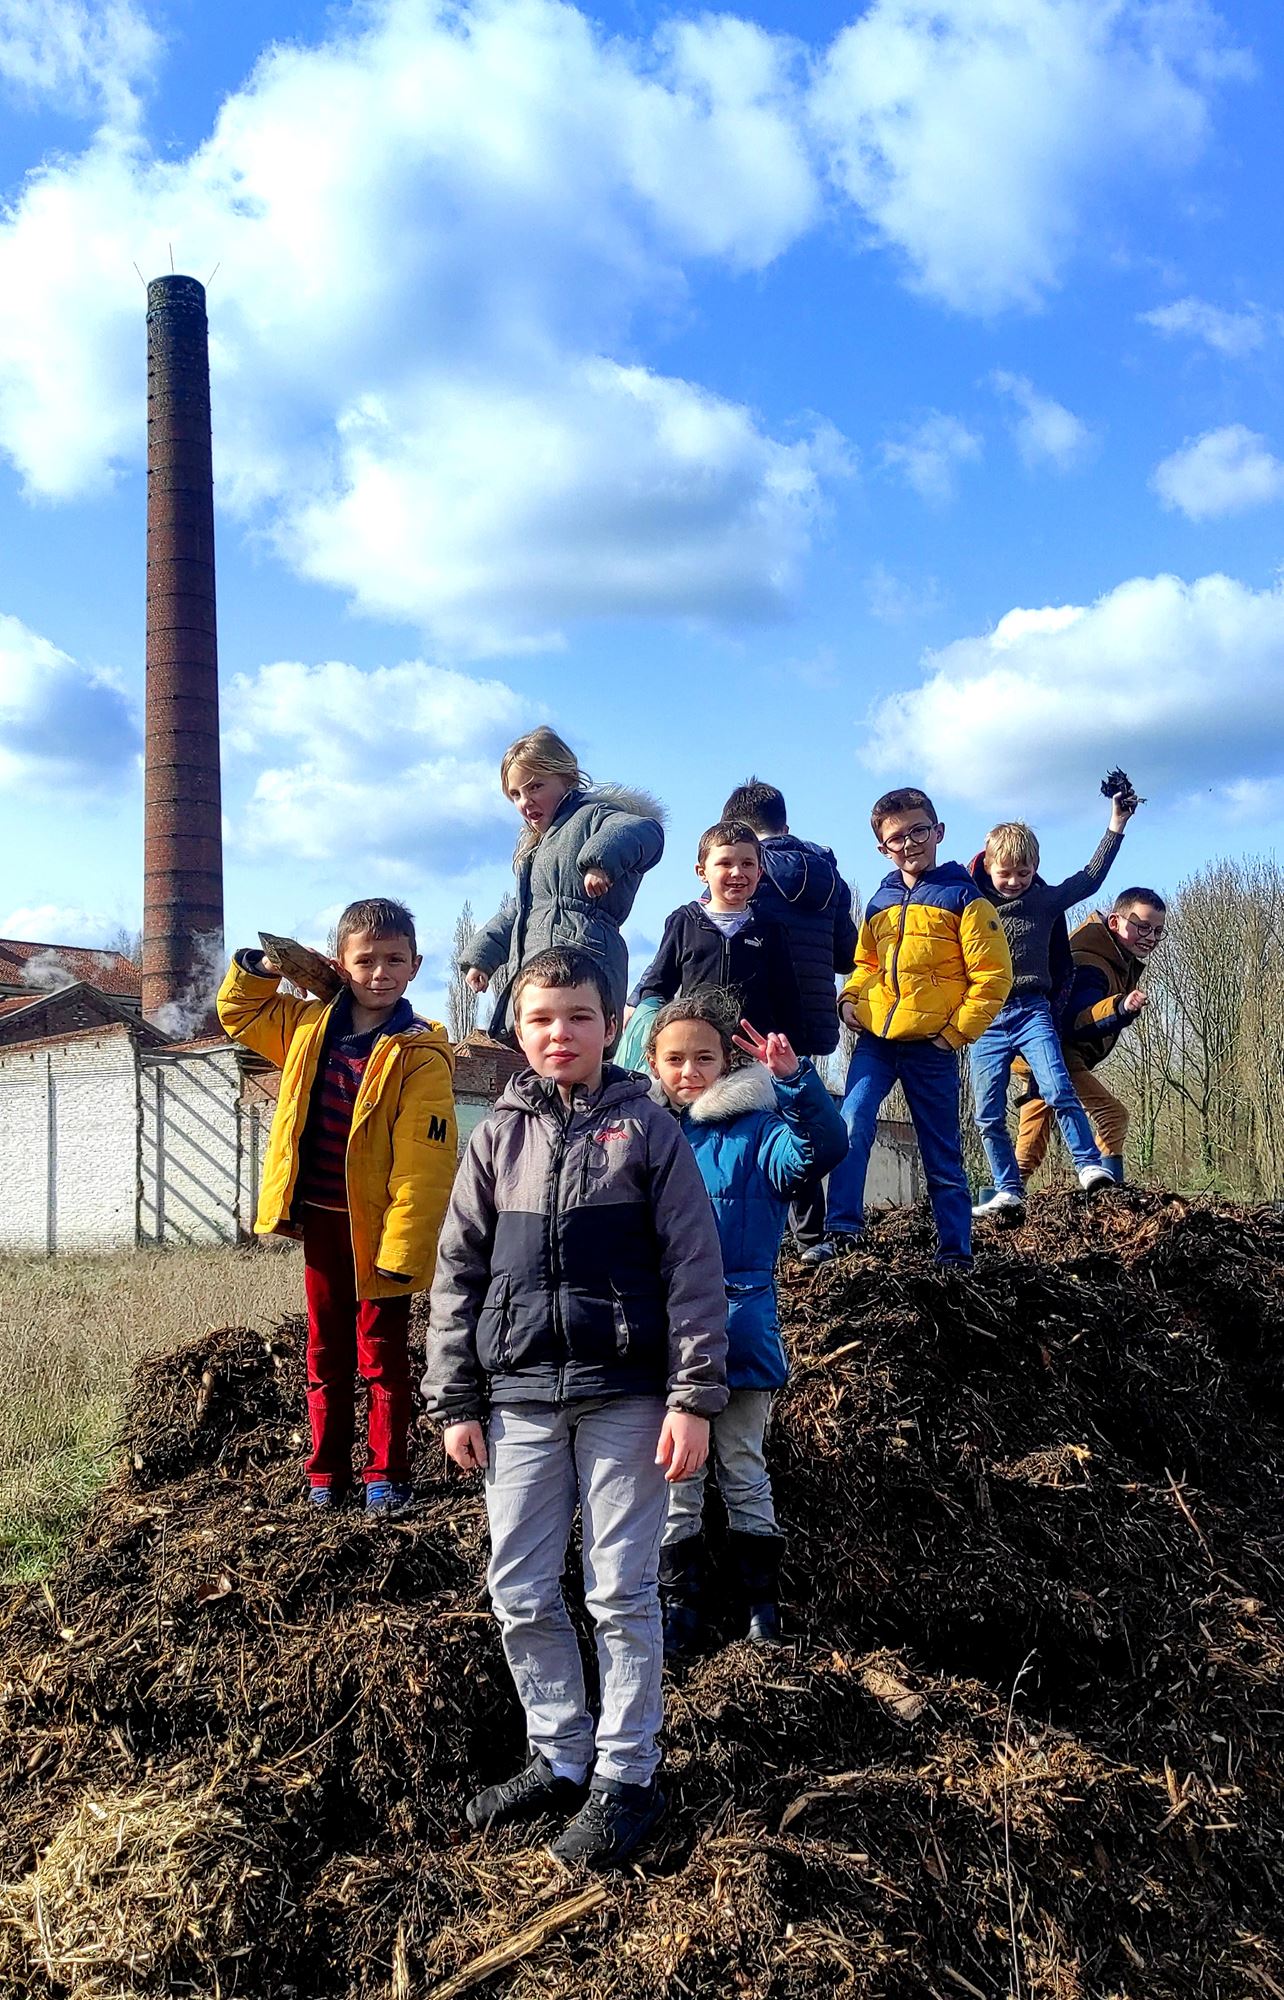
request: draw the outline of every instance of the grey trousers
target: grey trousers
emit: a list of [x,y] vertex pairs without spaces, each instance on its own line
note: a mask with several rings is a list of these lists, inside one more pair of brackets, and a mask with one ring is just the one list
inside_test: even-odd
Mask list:
[[[659,1762],[658,1735],[662,1722],[662,1633],[658,1594],[658,1552],[666,1505],[666,1481],[654,1458],[666,1410],[662,1397],[622,1397],[558,1407],[530,1404],[491,1410],[485,1487],[492,1551],[487,1579],[506,1657],[525,1714],[529,1745],[553,1763],[592,1770],[596,1778],[631,1784],[648,1784]],[[562,1594],[561,1579],[577,1501],[582,1509],[584,1598],[595,1629],[601,1696],[598,1723],[588,1711],[578,1642]]]
[[667,1547],[699,1533],[702,1523],[705,1479],[711,1468],[726,1508],[730,1530],[750,1534],[775,1534],[776,1524],[770,1481],[765,1456],[765,1435],[773,1401],[772,1391],[732,1390],[726,1407],[711,1420],[709,1457],[704,1468],[691,1479],[671,1486],[662,1543]]

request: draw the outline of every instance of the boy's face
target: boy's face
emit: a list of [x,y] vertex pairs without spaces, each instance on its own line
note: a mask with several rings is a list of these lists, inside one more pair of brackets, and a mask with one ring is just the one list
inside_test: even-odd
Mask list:
[[711,908],[721,911],[744,910],[757,887],[762,873],[758,850],[747,843],[728,843],[710,848],[703,864],[696,863],[696,873],[709,887]]
[[690,1104],[726,1071],[727,1064],[721,1039],[711,1025],[697,1021],[682,1021],[665,1028],[658,1037],[651,1058],[651,1066],[670,1102],[680,1107]]
[[1147,960],[1162,939],[1166,921],[1166,912],[1148,903],[1135,903],[1122,913],[1111,913],[1107,920],[1108,928],[1120,938],[1126,949],[1140,960]]
[[409,938],[402,934],[376,936],[367,930],[351,934],[345,939],[336,961],[357,1003],[371,1013],[390,1012],[400,1000],[421,966],[421,956],[412,952]]
[[1019,863],[1007,856],[992,853],[987,849],[985,857],[985,867],[998,894],[1006,900],[1023,894],[1032,884],[1036,871],[1035,863]]
[[525,986],[520,996],[516,1033],[526,1059],[538,1075],[553,1078],[565,1093],[582,1083],[594,1088],[601,1077],[606,1043],[616,1024],[604,1018],[600,998],[595,988],[588,984],[569,987]]
[[518,763],[510,768],[508,776],[508,796],[528,825],[539,833],[548,825],[570,788],[569,780],[553,773],[537,771]]
[[900,869],[904,879],[910,881],[927,873],[935,866],[937,851],[945,833],[944,823],[933,821],[927,809],[920,807],[888,815],[883,821],[879,831],[878,843],[880,851],[889,856]]

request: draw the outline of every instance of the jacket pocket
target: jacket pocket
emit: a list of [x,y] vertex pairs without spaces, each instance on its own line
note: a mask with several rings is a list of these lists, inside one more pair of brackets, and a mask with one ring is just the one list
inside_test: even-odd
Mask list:
[[488,1374],[505,1370],[512,1362],[511,1313],[511,1275],[506,1273],[492,1279],[478,1320],[476,1341],[479,1364]]
[[655,1299],[650,1296],[623,1291],[613,1283],[611,1289],[617,1355],[636,1359],[655,1350],[662,1336],[661,1316]]

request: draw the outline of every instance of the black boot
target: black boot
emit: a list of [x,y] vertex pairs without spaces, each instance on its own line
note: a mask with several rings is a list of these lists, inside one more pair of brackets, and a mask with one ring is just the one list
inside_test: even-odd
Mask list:
[[704,1634],[705,1546],[703,1534],[699,1533],[675,1543],[661,1547],[659,1566],[659,1585],[663,1618],[664,1654],[667,1661],[688,1659],[698,1651]]
[[779,1607],[779,1572],[785,1542],[780,1535],[732,1532],[729,1541],[738,1579],[741,1598],[747,1615],[747,1633],[750,1641],[761,1646],[783,1644]]

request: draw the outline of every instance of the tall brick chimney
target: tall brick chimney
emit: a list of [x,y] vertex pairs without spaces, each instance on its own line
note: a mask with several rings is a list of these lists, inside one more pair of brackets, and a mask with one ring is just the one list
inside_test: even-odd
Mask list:
[[210,975],[222,952],[223,905],[218,688],[208,335],[204,286],[191,277],[167,274],[147,287],[148,419],[145,808],[142,1002],[145,1018],[189,1036],[212,1024]]

